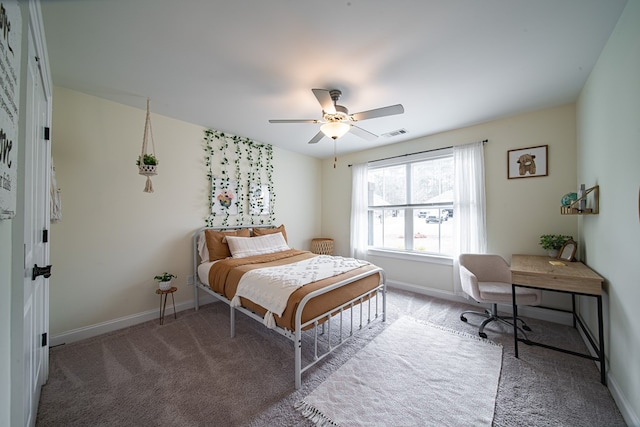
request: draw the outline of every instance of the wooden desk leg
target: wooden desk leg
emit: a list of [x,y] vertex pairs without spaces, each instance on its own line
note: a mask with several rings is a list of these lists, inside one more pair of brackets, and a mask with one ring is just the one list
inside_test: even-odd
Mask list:
[[172,298],[174,314],[174,319],[177,319],[176,311],[175,306],[174,292],[171,293]]
[[606,386],[606,366],[604,344],[603,321],[602,296],[597,294],[598,323],[599,335],[599,351],[601,378],[601,383]]
[[576,328],[576,309],[575,294],[573,293],[571,294],[572,302],[572,312],[573,316],[572,317],[573,327]]
[[164,296],[164,302],[162,306],[161,311],[160,324],[162,325],[164,320],[166,309],[167,295],[166,293],[160,296],[162,301],[162,296]]
[[516,285],[512,283],[512,301],[514,321],[513,320],[514,338],[514,349],[515,357],[518,358],[518,346],[517,315],[516,292]]

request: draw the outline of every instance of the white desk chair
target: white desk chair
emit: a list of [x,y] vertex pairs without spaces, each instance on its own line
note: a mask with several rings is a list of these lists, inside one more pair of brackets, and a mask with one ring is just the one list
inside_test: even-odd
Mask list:
[[[506,261],[500,255],[484,254],[460,254],[459,260],[461,285],[464,292],[480,303],[492,303],[492,310],[487,309],[483,312],[467,311],[460,314],[461,321],[467,322],[466,314],[476,314],[486,318],[479,327],[479,337],[487,338],[484,328],[489,322],[498,321],[506,324],[513,328],[513,324],[507,320],[514,321],[513,317],[503,317],[498,315],[497,308],[498,303],[512,304],[512,294],[511,271]],[[517,297],[518,305],[538,305],[541,301],[541,289],[517,288]],[[531,330],[522,319],[518,318],[522,326],[517,326],[526,339],[526,331]]]

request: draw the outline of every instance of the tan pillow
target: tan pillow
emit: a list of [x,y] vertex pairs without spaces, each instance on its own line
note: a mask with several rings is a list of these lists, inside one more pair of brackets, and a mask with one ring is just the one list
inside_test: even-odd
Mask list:
[[249,229],[243,229],[232,231],[218,231],[209,229],[205,229],[205,234],[206,242],[209,253],[209,260],[214,261],[227,258],[232,256],[225,238],[227,236],[250,237]]
[[255,228],[253,229],[253,233],[255,236],[259,236],[281,232],[285,240],[285,242],[288,242],[284,224],[279,226],[280,227],[274,228]]

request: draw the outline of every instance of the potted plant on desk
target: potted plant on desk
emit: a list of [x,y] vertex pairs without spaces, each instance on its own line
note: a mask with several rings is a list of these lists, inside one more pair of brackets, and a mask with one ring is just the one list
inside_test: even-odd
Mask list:
[[177,278],[177,276],[167,272],[165,272],[160,275],[156,275],[154,278],[158,283],[159,289],[163,291],[169,290],[172,286],[172,280],[173,278]]
[[549,257],[554,258],[558,257],[558,252],[563,245],[567,240],[572,239],[572,236],[560,235],[545,234],[540,236],[540,244],[548,253]]

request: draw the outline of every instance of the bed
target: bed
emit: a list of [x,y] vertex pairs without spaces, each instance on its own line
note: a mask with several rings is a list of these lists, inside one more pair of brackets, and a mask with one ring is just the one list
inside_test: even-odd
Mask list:
[[[355,259],[314,254],[308,251],[293,249],[288,246],[285,226],[275,227],[266,226],[204,227],[193,233],[193,266],[195,309],[199,308],[201,291],[228,305],[230,310],[230,335],[235,337],[235,312],[239,311],[294,342],[294,372],[296,389],[300,388],[302,374],[342,345],[359,330],[376,320],[386,321],[386,288],[384,271],[375,265]],[[303,343],[308,356],[303,362]]]

